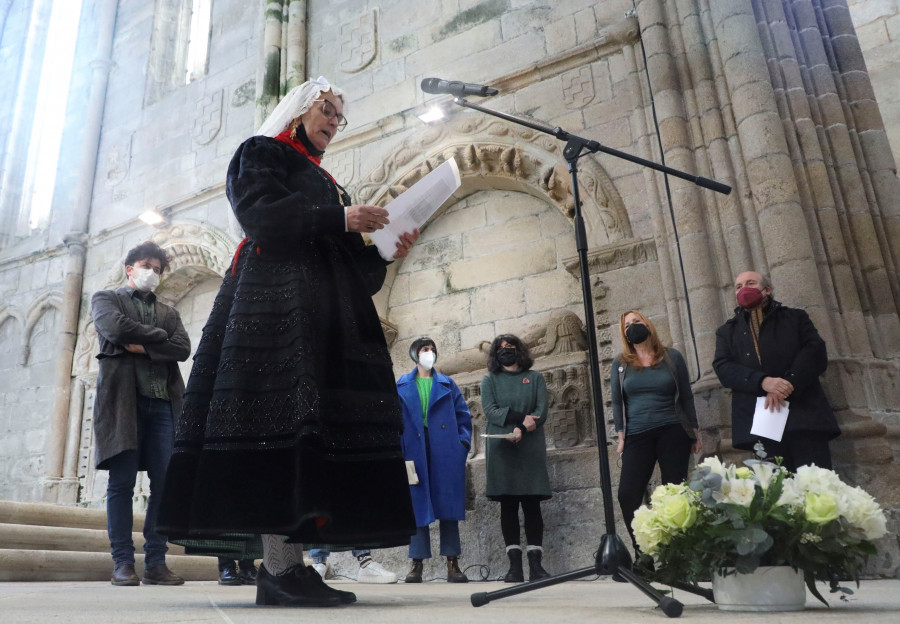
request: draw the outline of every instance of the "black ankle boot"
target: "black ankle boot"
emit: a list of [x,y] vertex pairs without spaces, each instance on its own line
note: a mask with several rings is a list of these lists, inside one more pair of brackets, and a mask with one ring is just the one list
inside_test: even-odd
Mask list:
[[423,583],[423,559],[412,559],[411,567],[405,579],[404,583]]
[[529,581],[534,581],[552,576],[542,567],[542,550],[528,550],[527,555],[529,566]]
[[[299,564],[290,568],[284,573],[280,575],[271,575],[262,564],[258,571],[256,604],[268,606],[322,607],[337,606],[355,601],[355,595],[349,592],[340,592],[331,588],[324,584],[318,574],[310,567]],[[349,594],[353,600],[348,600],[340,594]]]
[[506,551],[510,562],[510,568],[504,578],[504,582],[511,583],[519,583],[524,582],[523,561],[521,548],[513,548]]

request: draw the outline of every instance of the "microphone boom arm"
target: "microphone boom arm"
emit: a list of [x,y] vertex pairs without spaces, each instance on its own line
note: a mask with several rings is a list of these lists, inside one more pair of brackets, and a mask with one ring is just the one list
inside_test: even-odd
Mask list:
[[701,176],[697,176],[602,145],[596,141],[587,139],[571,134],[559,127],[552,128],[522,119],[472,103],[461,97],[455,97],[454,102],[458,105],[472,109],[525,126],[550,135],[567,142],[564,152],[565,159],[570,162],[588,153],[602,152],[691,182],[701,187],[726,195],[730,194],[732,187]]

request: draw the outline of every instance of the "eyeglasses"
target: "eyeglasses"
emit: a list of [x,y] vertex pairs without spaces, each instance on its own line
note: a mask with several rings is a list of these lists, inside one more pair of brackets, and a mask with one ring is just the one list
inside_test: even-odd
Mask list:
[[330,120],[336,117],[338,122],[337,130],[342,131],[347,126],[348,122],[346,117],[338,113],[334,105],[328,99],[314,100],[316,102],[322,102],[321,110],[326,119]]

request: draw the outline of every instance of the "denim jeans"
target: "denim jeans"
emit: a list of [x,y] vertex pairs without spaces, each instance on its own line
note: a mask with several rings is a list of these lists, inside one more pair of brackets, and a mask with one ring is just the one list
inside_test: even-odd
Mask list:
[[[439,520],[440,542],[440,555],[447,557],[458,557],[461,553],[461,547],[458,520]],[[410,538],[409,559],[428,559],[432,557],[429,526],[417,527],[417,532]]]
[[171,403],[166,400],[138,396],[137,401],[137,449],[124,451],[109,459],[109,478],[107,496],[108,531],[112,557],[116,565],[134,564],[134,546],[132,538],[134,489],[139,465],[146,467],[150,492],[143,531],[144,539],[145,569],[165,563],[167,537],[157,533],[155,529],[158,515],[159,496],[154,494],[154,486],[162,488],[174,443],[174,422]]
[[[310,549],[309,553],[314,563],[325,564],[330,554],[330,551],[326,549]],[[352,553],[354,557],[358,557],[370,555],[371,551],[367,549],[361,550],[353,550]]]

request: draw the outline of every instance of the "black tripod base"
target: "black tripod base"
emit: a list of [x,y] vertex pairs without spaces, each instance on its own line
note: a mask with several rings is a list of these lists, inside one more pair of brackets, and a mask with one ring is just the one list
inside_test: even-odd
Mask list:
[[633,572],[631,556],[618,536],[614,534],[607,534],[602,537],[594,566],[585,568],[491,592],[476,593],[471,595],[471,604],[475,607],[480,607],[492,601],[593,575],[612,576],[614,580],[629,582],[653,600],[667,617],[679,617],[683,611],[683,604],[671,597],[665,596]]

